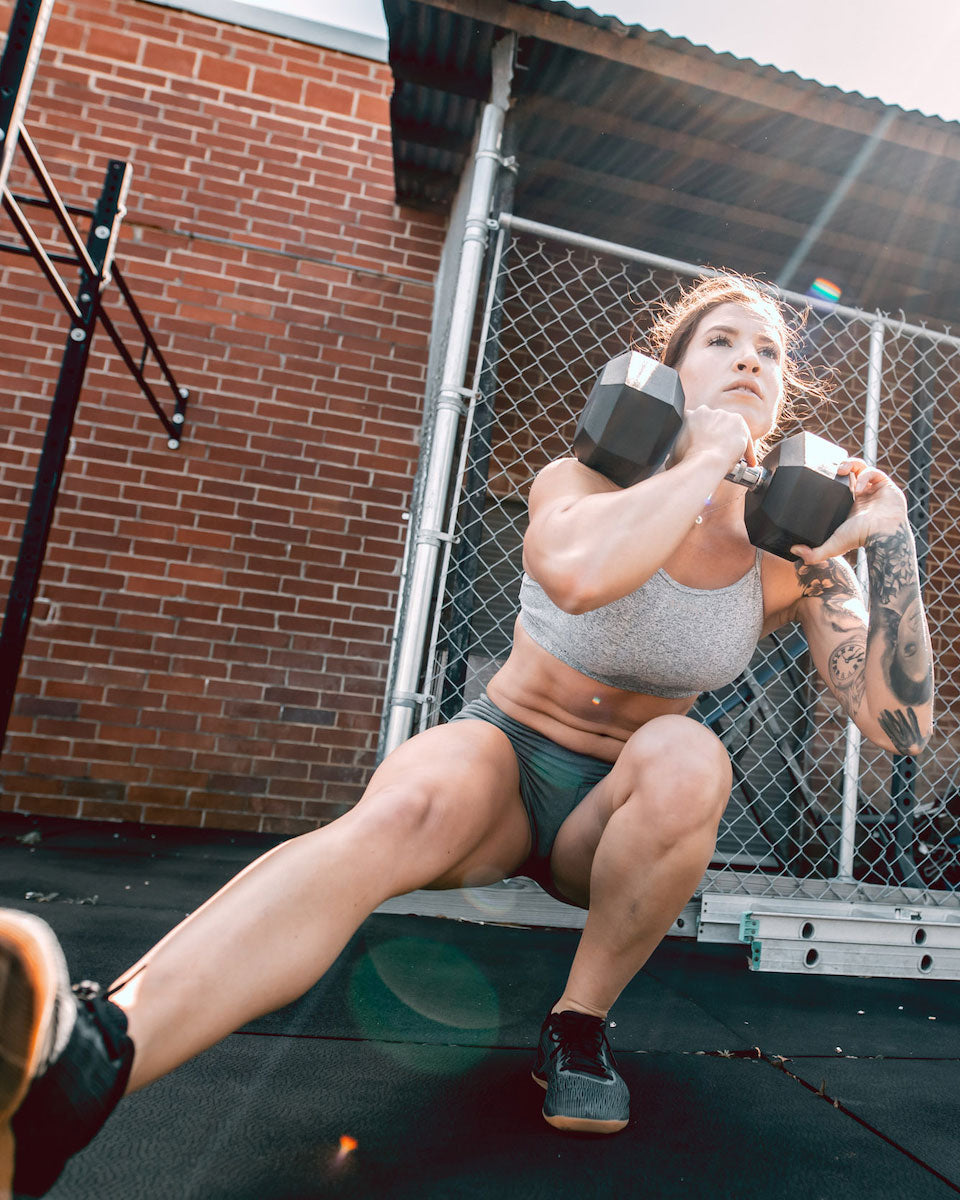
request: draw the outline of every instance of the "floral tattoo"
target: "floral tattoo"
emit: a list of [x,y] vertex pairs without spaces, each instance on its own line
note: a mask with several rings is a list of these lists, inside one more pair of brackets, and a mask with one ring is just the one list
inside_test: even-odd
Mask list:
[[892,535],[874,535],[868,538],[865,544],[867,556],[871,601],[885,605],[898,598],[903,591],[916,590],[916,577],[913,544],[908,528],[903,524]]
[[833,632],[847,634],[848,638],[835,647],[828,661],[828,683],[848,717],[854,718],[859,710],[865,693],[866,677],[867,637],[862,631],[860,617],[847,608],[849,601],[858,597],[859,589],[850,567],[841,559],[831,559],[825,562],[811,565],[797,564],[797,573],[804,596],[820,598]]

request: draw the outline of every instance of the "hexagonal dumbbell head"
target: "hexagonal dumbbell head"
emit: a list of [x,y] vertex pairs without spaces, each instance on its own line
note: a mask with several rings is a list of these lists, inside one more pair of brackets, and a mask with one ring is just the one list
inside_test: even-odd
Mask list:
[[674,369],[636,351],[629,351],[611,360],[600,372],[578,422],[573,443],[574,452],[580,461],[624,488],[654,474],[662,465],[682,425],[684,398],[678,374]]
[[800,433],[778,442],[764,458],[763,466],[772,473],[768,483],[747,494],[745,506],[745,523],[751,543],[790,561],[798,561],[789,548],[797,543],[815,547],[821,545],[845,520],[854,504],[847,477],[837,477],[837,468],[848,456],[842,448],[814,434]]

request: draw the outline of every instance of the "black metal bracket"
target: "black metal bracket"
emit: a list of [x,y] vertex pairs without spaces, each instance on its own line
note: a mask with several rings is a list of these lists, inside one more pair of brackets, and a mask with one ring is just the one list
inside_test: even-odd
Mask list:
[[24,113],[35,74],[46,30],[53,7],[53,0],[18,0],[12,16],[0,65],[0,157],[0,189],[5,188],[16,147]]
[[[0,753],[3,746],[60,484],[96,325],[100,322],[163,425],[170,449],[179,448],[184,428],[189,391],[177,383],[114,260],[131,174],[130,164],[110,159],[99,198],[92,212],[64,204],[22,121],[54,0],[17,0],[0,63],[0,202],[23,240],[23,245],[0,244],[0,251],[33,256],[71,321],[0,633]],[[114,281],[143,339],[138,363],[102,305],[102,293]],[[74,253],[47,252],[22,209],[32,205],[51,210]],[[16,146],[20,146],[44,198],[14,196],[6,186]],[[175,398],[172,416],[167,415],[143,372],[149,352]],[[78,268],[81,282],[74,295],[57,269],[61,264]],[[72,215],[89,216],[90,224],[85,242],[73,222]]]
[[[55,295],[71,319],[77,318],[78,306],[57,268],[61,265],[74,266],[97,282],[96,315],[166,431],[169,449],[178,449],[184,430],[189,390],[178,385],[131,291],[113,259],[130,181],[130,165],[118,160],[110,160],[99,205],[105,204],[108,189],[116,189],[118,222],[109,231],[95,210],[85,210],[64,204],[26,128],[19,130],[19,145],[43,193],[43,198],[14,195],[5,188],[0,193],[0,201],[23,240],[24,246],[0,242],[0,252],[32,255],[48,281]],[[119,292],[143,339],[138,363],[103,304],[102,292],[111,281],[116,283]],[[23,211],[24,204],[51,210],[73,250],[73,255],[47,252]],[[168,417],[143,370],[149,353],[173,396],[173,413]],[[72,212],[91,218],[90,234],[85,245],[71,217]]]

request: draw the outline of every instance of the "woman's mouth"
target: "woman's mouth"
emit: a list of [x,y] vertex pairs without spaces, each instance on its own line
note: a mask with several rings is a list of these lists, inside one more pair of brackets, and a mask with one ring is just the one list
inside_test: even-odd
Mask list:
[[725,392],[738,391],[745,391],[758,398],[762,399],[762,395],[758,386],[752,382],[743,381],[730,385],[724,389]]

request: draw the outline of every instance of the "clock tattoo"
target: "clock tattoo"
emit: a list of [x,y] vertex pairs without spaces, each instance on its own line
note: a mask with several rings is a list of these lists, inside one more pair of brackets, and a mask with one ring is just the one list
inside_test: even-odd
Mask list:
[[843,643],[835,648],[829,659],[829,671],[830,681],[843,709],[852,718],[860,708],[865,688],[866,637],[859,637]]

